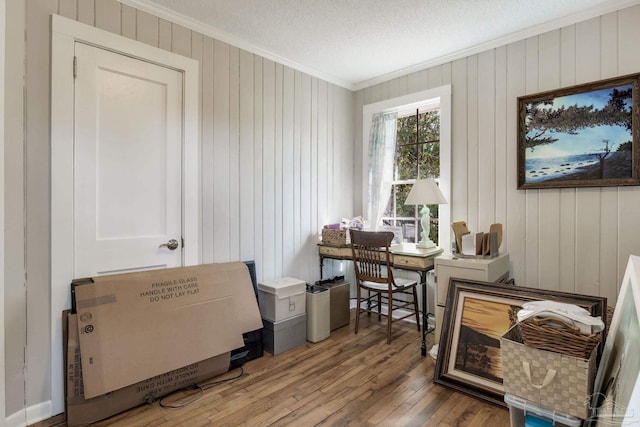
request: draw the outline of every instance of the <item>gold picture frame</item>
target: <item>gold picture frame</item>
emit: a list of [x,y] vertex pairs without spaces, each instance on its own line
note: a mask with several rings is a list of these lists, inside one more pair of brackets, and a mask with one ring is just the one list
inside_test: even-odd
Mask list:
[[594,316],[600,316],[606,324],[606,297],[581,295],[569,293],[494,283],[451,278],[448,293],[445,313],[434,375],[434,382],[499,406],[506,406],[502,384],[500,338],[517,320],[517,312],[525,302],[540,300],[552,300],[579,305],[587,310]]

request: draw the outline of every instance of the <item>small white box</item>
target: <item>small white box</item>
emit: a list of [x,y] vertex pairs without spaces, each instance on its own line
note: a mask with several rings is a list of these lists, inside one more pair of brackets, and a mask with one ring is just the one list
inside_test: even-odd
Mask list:
[[276,322],[306,313],[306,282],[302,280],[288,277],[284,277],[267,283],[261,283],[258,285],[260,310],[263,318],[272,322]]
[[510,423],[511,427],[525,427],[531,425],[539,426],[572,427],[580,427],[582,424],[582,420],[578,418],[560,413],[552,409],[542,407],[525,399],[505,393],[504,400],[507,404],[510,412]]
[[307,316],[306,313],[278,322],[271,322],[265,319],[263,333],[264,347],[265,351],[275,356],[284,352],[302,345],[306,343],[306,330]]

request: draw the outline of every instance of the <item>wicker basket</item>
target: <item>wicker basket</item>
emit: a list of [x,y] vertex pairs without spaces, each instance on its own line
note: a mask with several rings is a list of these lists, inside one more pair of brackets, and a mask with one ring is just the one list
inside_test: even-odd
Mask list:
[[347,245],[347,230],[343,229],[333,229],[324,228],[322,231],[322,244],[339,245]]
[[583,334],[575,327],[555,318],[529,318],[519,323],[523,341],[526,346],[581,358],[587,359],[595,347],[601,340],[601,334]]
[[597,347],[592,352],[588,358],[577,357],[558,353],[556,347],[551,351],[534,348],[523,343],[522,334],[522,322],[515,325],[500,337],[502,359],[503,386],[505,392],[559,413],[585,419],[591,415],[590,407],[584,402],[589,402],[593,392],[593,388],[597,367]]

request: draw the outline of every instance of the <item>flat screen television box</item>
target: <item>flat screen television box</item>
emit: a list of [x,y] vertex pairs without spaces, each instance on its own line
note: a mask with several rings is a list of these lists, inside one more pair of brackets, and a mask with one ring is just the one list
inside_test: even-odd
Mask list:
[[74,281],[73,288],[77,327],[77,342],[81,356],[83,394],[84,400],[99,397],[174,371],[215,358],[214,372],[218,372],[218,365],[224,357],[225,371],[229,368],[229,353],[244,346],[243,334],[261,329],[263,325],[247,265],[240,262],[214,264],[96,277]]

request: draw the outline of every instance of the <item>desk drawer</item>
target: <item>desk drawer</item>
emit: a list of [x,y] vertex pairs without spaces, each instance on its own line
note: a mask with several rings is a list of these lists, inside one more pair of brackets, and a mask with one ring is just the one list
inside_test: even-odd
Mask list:
[[352,255],[350,247],[337,247],[323,246],[319,246],[319,252],[322,256],[347,258]]
[[393,265],[399,268],[404,266],[425,269],[433,267],[434,261],[432,257],[418,257],[402,255],[394,254],[393,257]]

